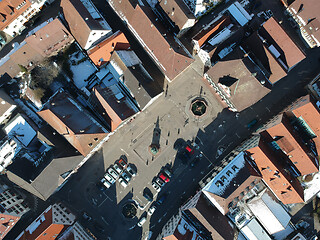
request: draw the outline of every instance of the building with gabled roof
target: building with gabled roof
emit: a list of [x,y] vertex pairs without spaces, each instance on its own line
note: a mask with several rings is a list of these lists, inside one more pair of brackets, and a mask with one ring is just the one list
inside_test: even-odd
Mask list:
[[131,95],[136,103],[137,106],[142,110],[148,106],[155,99],[164,91],[161,85],[151,77],[142,64],[140,60],[133,51],[113,51],[110,62],[110,67],[114,68],[115,77],[119,78],[119,82],[124,85],[124,89],[130,92],[129,95]]
[[246,150],[247,154],[253,159],[262,175],[262,178],[266,184],[283,204],[287,204],[300,203],[304,202],[304,196],[303,189],[299,181],[294,177],[292,175],[286,167],[284,162],[280,160],[272,149],[273,145],[273,139],[266,134],[261,133],[259,138],[256,139],[256,146]]
[[96,45],[88,50],[87,52],[89,57],[96,66],[99,67],[110,61],[111,56],[114,51],[119,50],[126,50],[130,49],[130,45],[128,41],[123,33],[119,31],[118,31],[112,35]]
[[12,112],[16,109],[16,105],[15,103],[7,93],[2,89],[0,89],[0,103],[1,101],[0,110],[0,123],[2,123],[11,116]]
[[12,189],[10,189],[7,185],[1,184],[0,187],[0,239],[4,239],[8,233],[15,225],[21,218],[24,214],[30,210],[23,197]]
[[273,56],[278,61],[282,68],[287,72],[289,71],[296,65],[305,58],[305,55],[300,48],[296,45],[273,17],[271,17],[263,24],[261,29],[258,31],[262,41],[266,42],[269,50]]
[[219,211],[224,215],[228,213],[229,209],[237,205],[237,204],[245,195],[248,192],[261,180],[261,174],[259,170],[253,161],[246,154],[242,152],[236,156],[233,160],[216,175],[202,190],[204,194]]
[[295,118],[300,121],[300,124],[305,130],[314,143],[316,148],[316,149],[320,149],[320,129],[319,124],[320,118],[319,103],[314,100],[311,95],[307,95],[304,99],[303,104],[302,106],[296,107],[296,108],[292,110],[292,112]]
[[29,46],[39,53],[44,57],[48,57],[58,53],[57,52],[69,45],[74,41],[73,37],[64,26],[58,18],[53,19],[51,18],[38,26],[34,29],[29,32],[28,33],[25,40]]
[[258,195],[246,203],[248,207],[254,215],[259,221],[269,234],[273,234],[285,230],[289,223],[291,218],[287,211],[284,208],[278,201],[275,197],[270,190],[266,189]]
[[252,57],[262,70],[266,77],[267,77],[271,84],[273,84],[287,75],[287,73],[285,70],[277,60],[269,49],[266,44],[265,45],[260,37],[259,38],[258,32],[254,32],[251,36],[244,40],[242,44],[243,47],[248,54]]
[[111,131],[113,131],[124,121],[139,111],[139,109],[134,104],[116,84],[106,87],[103,83],[94,87],[92,94],[90,97],[90,103],[96,107],[94,107],[105,120],[110,127]]
[[183,46],[162,24],[154,13],[150,7],[140,5],[136,3],[132,3],[128,0],[122,1],[109,1],[111,6],[123,21],[124,20],[128,23],[129,28],[137,39],[148,53],[164,74],[170,81],[176,78],[181,73],[194,61],[192,57]]
[[112,33],[112,30],[106,21],[103,17],[91,2],[87,0],[62,0],[60,5],[65,19],[72,34],[82,48],[86,49],[86,50],[93,46],[107,36]]
[[299,173],[296,175],[305,175],[320,171],[319,170],[319,161],[317,157],[307,145],[303,142],[302,138],[299,133],[291,122],[296,119],[291,118],[291,120],[284,114],[280,123],[266,130],[266,131],[274,141],[273,142],[274,147],[280,150],[288,157],[288,161],[291,161],[293,168]]
[[[28,11],[26,10],[32,6],[32,2],[28,0],[4,0],[0,2],[0,30],[5,32],[10,35],[13,36],[20,31],[23,25],[23,23],[27,21],[26,20],[23,16],[20,16],[24,13]],[[12,27],[17,24],[19,17],[20,18],[25,21],[17,26],[15,27]]]
[[207,235],[216,240],[233,240],[236,232],[235,227],[228,218],[219,212],[217,208],[212,205],[204,195],[202,191],[200,191],[186,203],[181,207],[181,209],[185,217],[196,226],[200,233]]
[[107,136],[108,132],[73,99],[69,94],[62,90],[58,90],[49,100],[38,113],[39,117],[40,116],[46,121],[60,134],[76,149],[84,156],[88,155],[98,144],[99,142]]
[[[216,64],[207,71],[204,76],[219,95],[232,111],[237,111],[239,112],[249,107],[258,101],[271,91],[268,87],[267,80],[265,76],[260,69],[251,58],[245,55],[241,48],[236,48],[233,52],[229,54],[221,61]],[[249,93],[251,97],[247,97]]]
[[317,0],[307,0],[309,1],[301,0],[294,0],[288,7],[286,3],[287,10],[292,17],[297,24],[300,30],[302,36],[306,42],[311,48],[320,46],[320,17],[318,9],[320,8],[320,2]]
[[223,16],[219,16],[217,20],[212,23],[208,28],[203,29],[197,34],[193,37],[193,40],[197,45],[199,49],[204,46],[205,43],[220,32],[227,26],[231,24],[231,20],[229,16],[221,15]]
[[29,71],[39,64],[46,58],[58,53],[61,50],[70,44],[75,40],[58,18],[53,20],[52,18],[44,22],[34,29],[29,32],[24,41],[19,44],[15,43],[13,45],[13,49],[5,56],[0,60],[0,71],[7,72],[11,76],[15,76],[24,71],[23,67],[24,68]]
[[[79,240],[84,239],[93,240],[94,238],[86,232],[80,224],[75,221],[76,219],[74,215],[65,207],[61,203],[51,205],[35,220],[16,238],[16,240],[35,239],[39,240],[43,239],[67,239],[72,239]],[[72,230],[76,229],[77,231]]]
[[[167,20],[172,22],[178,29],[178,34],[176,35],[180,36],[193,26],[195,24],[196,20],[195,16],[193,14],[183,0],[159,0],[158,3],[161,8],[165,12]],[[156,4],[156,8],[159,9],[157,6]]]

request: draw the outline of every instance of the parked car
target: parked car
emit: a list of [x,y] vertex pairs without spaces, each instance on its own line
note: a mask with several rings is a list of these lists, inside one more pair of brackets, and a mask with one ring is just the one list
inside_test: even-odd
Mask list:
[[124,170],[127,166],[127,164],[125,160],[121,158],[118,160],[118,163]]
[[257,124],[258,120],[257,119],[253,119],[252,121],[247,124],[247,128],[250,129],[251,129]]
[[107,169],[107,172],[115,179],[116,179],[120,176],[119,175],[114,169],[110,167],[110,168]]
[[171,171],[167,168],[165,168],[167,167],[163,168],[163,173],[165,173],[170,179],[172,176],[172,175]]
[[161,188],[165,183],[165,182],[159,178],[158,179],[157,177],[156,182]]
[[127,181],[128,183],[131,179],[131,176],[125,171],[121,174],[121,177]]
[[185,148],[186,151],[191,155],[195,154],[194,153],[194,151],[188,144]]
[[156,203],[159,205],[160,205],[166,200],[167,196],[166,194],[164,195],[162,195]]
[[149,193],[145,192],[144,192],[143,196],[150,202],[154,199],[153,198]]
[[153,215],[154,211],[155,213],[156,207],[154,204],[153,206],[148,209],[148,212],[147,212],[149,216]]
[[157,183],[153,181],[152,183],[152,187],[158,192],[160,192],[161,188]]
[[112,184],[109,182],[104,178],[103,179],[102,177],[101,182],[106,188],[110,188]]
[[146,217],[142,217],[137,224],[137,226],[142,227],[142,226],[146,221]]
[[113,167],[119,175],[120,174],[122,173],[122,170],[116,162],[113,166]]
[[105,179],[112,184],[114,184],[116,180],[108,173],[107,172],[104,176]]
[[119,178],[119,182],[125,189],[128,185],[128,182],[124,179],[121,177]]
[[126,171],[132,175],[132,177],[135,177],[136,175],[136,171],[130,166],[128,166],[126,170]]
[[170,179],[162,173],[160,173],[159,176],[160,179],[166,183],[170,181]]

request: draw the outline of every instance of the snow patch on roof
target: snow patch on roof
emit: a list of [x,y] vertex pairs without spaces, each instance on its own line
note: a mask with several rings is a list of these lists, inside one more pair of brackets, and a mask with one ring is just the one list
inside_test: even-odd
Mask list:
[[[84,80],[87,80],[89,76],[93,74],[96,70],[89,60],[86,60],[76,65],[74,65],[70,64],[70,68],[73,73],[73,80],[78,89],[81,89],[87,85],[87,82]],[[85,57],[82,52],[79,52],[79,54],[78,58],[73,54],[74,55],[70,56],[70,61],[73,62],[77,62]]]
[[223,194],[228,186],[237,176],[240,170],[244,167],[245,167],[245,162],[244,153],[242,152],[239,154],[221,171],[205,186],[203,190],[206,191],[210,192],[219,196],[223,195]]
[[5,131],[8,136],[13,136],[17,138],[24,146],[28,146],[29,144],[36,135],[36,131],[30,126],[22,116],[19,116],[15,119],[5,127]]
[[284,230],[288,224],[290,220],[290,216],[280,204],[273,199],[271,197],[266,191],[262,196],[261,198],[254,200],[249,203],[248,202],[248,206],[257,218],[269,233],[269,234],[273,234],[280,231]]

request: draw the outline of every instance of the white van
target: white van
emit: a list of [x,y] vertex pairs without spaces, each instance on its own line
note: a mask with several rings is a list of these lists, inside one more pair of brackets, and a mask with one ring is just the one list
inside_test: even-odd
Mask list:
[[146,221],[146,217],[142,217],[144,218],[141,218],[137,224],[139,227],[143,227],[142,226]]

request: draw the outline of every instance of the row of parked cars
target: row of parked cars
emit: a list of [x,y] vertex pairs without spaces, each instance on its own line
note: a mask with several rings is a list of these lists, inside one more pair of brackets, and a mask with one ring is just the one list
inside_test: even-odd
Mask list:
[[121,185],[125,188],[128,184],[131,179],[136,176],[136,172],[124,159],[120,158],[119,160],[115,162],[115,164],[109,167],[106,172],[104,176],[101,180],[101,183],[107,188],[109,188],[118,180]]
[[158,192],[160,192],[161,188],[167,183],[169,182],[171,177],[172,177],[172,173],[170,169],[166,167],[164,167],[160,172],[156,178],[156,179],[152,181],[152,187]]

